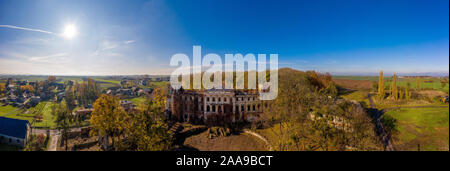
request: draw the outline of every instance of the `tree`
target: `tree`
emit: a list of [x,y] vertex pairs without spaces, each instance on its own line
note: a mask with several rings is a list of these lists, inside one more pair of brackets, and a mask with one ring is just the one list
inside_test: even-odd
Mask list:
[[48,79],[49,82],[56,82],[56,77],[54,76],[49,76]]
[[380,99],[383,99],[385,95],[384,84],[384,82],[383,71],[380,71],[379,79],[378,84],[378,95]]
[[400,100],[404,99],[404,94],[401,89],[400,91],[399,89],[399,93],[397,94],[399,94],[399,98]]
[[392,83],[392,98],[393,96],[394,100],[398,100],[399,93],[398,92],[397,81],[397,77],[396,73],[394,73]]
[[65,142],[65,149],[67,152],[68,148],[68,135],[70,127],[70,125],[73,119],[73,116],[64,102],[60,102],[62,103],[57,103],[53,104],[52,109],[52,115],[56,116],[55,122],[57,126],[59,131],[62,131],[62,136]]
[[6,86],[4,84],[0,84],[0,94],[3,94],[6,89]]
[[32,93],[36,90],[35,89],[33,86],[29,85],[24,85],[19,87],[21,88],[21,89],[25,91],[27,91],[31,93]]
[[159,114],[159,110],[158,102],[147,99],[145,103],[139,105],[138,111],[134,113],[130,113],[129,122],[127,126],[126,132],[128,137],[128,145],[127,150],[146,151],[167,151],[173,149],[172,142],[172,138],[168,131],[168,125],[164,122],[164,118]]
[[405,90],[405,95],[404,96],[407,101],[410,100],[411,96],[411,92],[409,90],[409,85]]
[[419,76],[417,76],[416,79],[416,89],[419,90],[421,89],[421,80]]
[[447,83],[445,81],[441,81],[441,85],[442,89],[444,89]]
[[76,107],[75,100],[75,96],[74,91],[72,87],[73,86],[69,86],[66,88],[65,95],[65,101],[68,109],[71,113],[75,108]]
[[103,94],[95,101],[93,106],[94,108],[91,118],[90,117],[90,122],[93,127],[92,134],[97,135],[101,137],[106,137],[109,141],[109,137],[111,137],[113,147],[116,148],[121,145],[119,144],[115,145],[116,139],[117,139],[120,144],[121,140],[120,136],[126,126],[126,114],[121,105],[120,104],[120,99],[111,95],[107,95]]

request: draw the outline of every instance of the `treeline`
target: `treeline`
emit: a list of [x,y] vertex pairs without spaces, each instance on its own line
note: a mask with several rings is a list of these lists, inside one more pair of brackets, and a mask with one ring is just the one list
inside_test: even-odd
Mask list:
[[370,118],[360,106],[356,103],[351,102],[336,98],[337,94],[337,89],[329,74],[321,74],[313,71],[303,72],[291,69],[279,69],[279,93],[277,98],[273,101],[268,102],[259,126],[263,128],[271,128],[277,131],[279,141],[272,144],[276,150],[321,150],[325,151],[332,150],[379,150],[381,146],[375,134],[374,126]]
[[81,106],[92,105],[99,96],[101,92],[99,85],[92,79],[88,77],[87,82],[77,83],[76,81],[72,88],[72,86],[68,86],[68,87],[66,91],[67,95],[71,95],[72,92],[74,96],[76,96],[73,98],[77,100],[79,105]]

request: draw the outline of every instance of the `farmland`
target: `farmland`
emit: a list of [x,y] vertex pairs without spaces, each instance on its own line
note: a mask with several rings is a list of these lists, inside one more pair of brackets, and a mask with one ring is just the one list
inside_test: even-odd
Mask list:
[[[333,76],[333,78],[338,85],[345,85],[348,87],[352,87],[357,89],[361,88],[370,89],[373,83],[378,82],[378,76]],[[442,91],[448,93],[449,91],[449,83],[444,84],[440,83],[445,80],[442,78],[432,77],[430,78],[420,78],[420,89],[426,89],[437,90]],[[416,79],[408,77],[402,77],[398,79],[397,86],[406,88],[409,85],[411,89],[417,89]],[[388,89],[390,88],[392,81],[392,77],[384,77],[385,83],[385,88]],[[369,80],[372,84],[368,83]]]

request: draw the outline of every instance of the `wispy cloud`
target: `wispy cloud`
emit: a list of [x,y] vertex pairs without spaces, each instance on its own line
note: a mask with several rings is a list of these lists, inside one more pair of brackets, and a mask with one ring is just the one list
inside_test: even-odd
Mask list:
[[126,44],[130,44],[135,42],[135,40],[130,40],[123,42]]
[[33,57],[29,58],[30,61],[43,62],[48,61],[52,59],[60,57],[60,58],[63,57],[67,56],[69,54],[67,53],[56,53],[58,54],[46,55],[48,56]]
[[16,26],[10,25],[0,25],[0,27],[5,28],[17,29],[22,30],[37,32],[45,33],[47,34],[58,35],[52,32],[38,29],[28,28]]

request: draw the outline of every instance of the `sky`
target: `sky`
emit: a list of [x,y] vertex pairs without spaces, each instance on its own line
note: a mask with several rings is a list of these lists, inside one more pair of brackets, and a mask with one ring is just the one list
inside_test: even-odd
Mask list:
[[[449,73],[449,0],[441,0],[285,0],[159,0],[30,0],[0,0],[0,74],[71,75],[102,75],[169,74],[178,67],[169,66],[171,56],[177,53],[184,53],[192,57],[192,47],[198,45],[202,47],[202,54],[215,53],[223,57],[227,53],[278,54],[279,68],[288,67],[300,70],[315,70],[321,72],[329,72],[336,75],[356,75],[375,74],[382,70],[386,73]],[[72,38],[68,38],[67,29],[70,25],[76,30]]]

